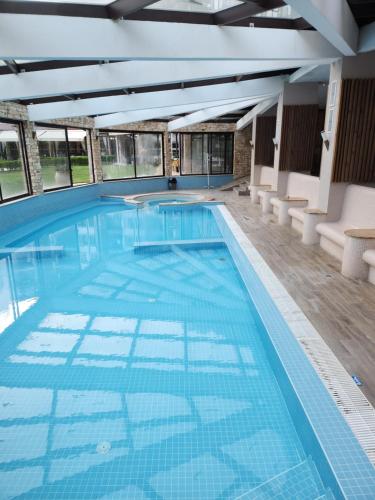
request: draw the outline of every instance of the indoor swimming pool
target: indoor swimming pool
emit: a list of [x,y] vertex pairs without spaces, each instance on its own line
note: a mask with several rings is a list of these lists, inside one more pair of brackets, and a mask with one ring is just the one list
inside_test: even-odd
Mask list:
[[[243,258],[217,207],[175,208],[163,211],[158,203],[149,203],[140,208],[129,207],[120,200],[103,199],[39,218],[0,237],[0,498],[172,500],[277,499],[371,498],[375,481],[372,467],[353,436],[311,366],[272,306],[255,274],[241,272]],[[294,383],[287,377],[285,365],[271,336],[281,334],[296,367],[312,384],[304,389],[316,398],[315,411],[322,416],[319,432]],[[337,462],[330,459],[329,445],[336,449]],[[268,329],[265,316],[280,323]],[[261,299],[264,312],[257,304]]]

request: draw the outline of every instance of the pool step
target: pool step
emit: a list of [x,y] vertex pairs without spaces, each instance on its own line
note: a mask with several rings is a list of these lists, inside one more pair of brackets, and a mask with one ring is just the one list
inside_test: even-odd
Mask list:
[[233,192],[234,191],[240,196],[250,196],[250,192],[248,183],[244,184],[242,184],[239,186],[233,188]]
[[51,256],[56,255],[61,256],[64,252],[64,246],[45,246],[29,247],[25,247],[10,247],[0,248],[0,258],[3,257],[12,256],[27,257],[31,255],[36,255]]
[[216,247],[220,247],[225,246],[224,240],[221,238],[213,238],[211,239],[180,240],[153,241],[135,242],[133,246],[134,246],[134,251],[147,250],[152,250],[156,249],[159,251],[163,250],[166,251],[170,251],[171,247],[176,247],[188,249],[206,249]]
[[248,180],[248,176],[247,176],[240,178],[230,182],[224,185],[219,188],[219,191],[233,191],[234,187],[236,187],[240,185]]
[[305,500],[330,499],[332,498],[330,490],[326,490],[321,480],[313,460],[309,457],[304,461],[277,475],[253,489],[240,496],[235,500],[266,500],[276,498],[280,500],[301,499]]
[[330,489],[327,489],[325,493],[322,495],[316,498],[315,500],[335,500],[335,498],[333,494]]

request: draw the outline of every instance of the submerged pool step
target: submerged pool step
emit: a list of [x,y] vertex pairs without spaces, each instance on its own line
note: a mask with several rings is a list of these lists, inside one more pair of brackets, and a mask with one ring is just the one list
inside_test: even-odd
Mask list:
[[315,500],[335,500],[335,498],[333,494],[330,489],[327,489],[325,493],[322,495],[316,498]]
[[187,209],[191,208],[193,209],[200,206],[204,206],[221,205],[225,202],[218,200],[197,200],[195,201],[173,202],[161,202],[158,206],[160,211],[164,211],[183,208]]
[[215,238],[211,239],[206,239],[184,240],[176,240],[156,241],[134,242],[134,251],[147,250],[153,250],[153,249],[169,251],[171,247],[176,246],[180,248],[191,249],[202,249],[215,248],[225,246],[225,241],[221,238]]
[[288,500],[295,498],[306,500],[329,499],[329,500],[334,498],[329,490],[325,489],[319,475],[313,460],[309,457],[304,461],[277,475],[253,489],[238,497],[236,500],[266,500],[274,498],[281,500]]
[[10,247],[0,248],[0,258],[12,255],[22,256],[26,256],[36,254],[42,254],[47,256],[56,255],[62,255],[64,250],[64,246],[40,246],[36,247]]

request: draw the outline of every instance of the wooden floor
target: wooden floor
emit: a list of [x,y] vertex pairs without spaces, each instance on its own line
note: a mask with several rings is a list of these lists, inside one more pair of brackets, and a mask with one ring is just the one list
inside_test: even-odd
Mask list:
[[332,258],[317,245],[307,247],[300,242],[301,236],[289,226],[279,226],[274,215],[262,215],[259,206],[252,205],[249,197],[238,196],[235,192],[212,192],[212,196],[225,201],[227,207],[243,230],[296,302],[350,374],[357,374],[363,383],[362,390],[374,407],[375,405],[375,287],[366,282],[344,278],[340,273],[340,263]]

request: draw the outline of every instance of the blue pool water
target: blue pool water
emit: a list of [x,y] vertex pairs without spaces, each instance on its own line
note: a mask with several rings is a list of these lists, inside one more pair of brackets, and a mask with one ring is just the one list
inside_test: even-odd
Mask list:
[[274,374],[263,339],[266,334],[225,244],[138,248],[133,246],[138,243],[178,240],[219,240],[221,235],[211,211],[206,208],[161,211],[152,203],[139,210],[108,201],[93,203],[80,213],[64,216],[8,244],[9,252],[0,257],[0,498],[71,499],[118,499],[191,500],[273,498],[298,499],[333,498],[323,485],[314,463],[307,454],[289,412]]

